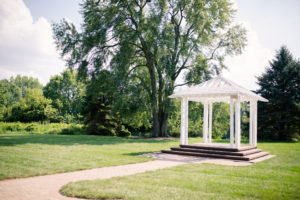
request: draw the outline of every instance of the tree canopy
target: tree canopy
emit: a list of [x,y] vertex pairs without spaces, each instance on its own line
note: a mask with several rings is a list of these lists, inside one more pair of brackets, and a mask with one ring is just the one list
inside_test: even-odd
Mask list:
[[[151,105],[153,136],[167,136],[167,120],[169,115],[171,102],[168,97],[178,85],[198,83],[208,78],[212,75],[220,72],[225,66],[223,61],[225,56],[241,53],[245,43],[245,30],[238,25],[233,25],[232,23],[235,12],[230,1],[226,0],[130,0],[85,0],[81,5],[81,12],[83,17],[82,32],[77,31],[74,25],[64,20],[59,23],[53,24],[53,28],[57,46],[61,51],[61,55],[67,62],[70,68],[76,68],[81,76],[89,76],[104,69],[110,69],[117,78],[115,83],[121,95],[124,88],[134,85],[143,88],[148,98],[143,99]],[[181,74],[184,74],[186,82],[180,83]]]
[[9,79],[4,79],[0,80],[0,120],[4,120],[7,116],[7,109],[13,105],[18,102],[25,96],[26,92],[27,89],[31,89],[36,88],[40,89],[43,87],[42,86],[38,80],[38,79],[31,77],[30,77],[18,75],[16,77],[12,77]]
[[268,99],[269,103],[259,103],[258,120],[259,121],[258,128],[259,137],[264,138],[281,140],[292,139],[290,138],[300,139],[300,64],[299,60],[295,60],[287,48],[283,45],[277,53],[274,60],[270,61],[270,66],[267,68],[265,73],[258,77],[258,83],[261,88],[257,92]]
[[61,75],[57,75],[53,76],[43,89],[44,95],[47,98],[52,100],[52,106],[58,110],[59,114],[63,117],[65,122],[73,122],[81,119],[81,116],[83,108],[83,104],[85,93],[85,83],[77,80],[77,75],[74,71],[70,70],[66,70],[61,73]]

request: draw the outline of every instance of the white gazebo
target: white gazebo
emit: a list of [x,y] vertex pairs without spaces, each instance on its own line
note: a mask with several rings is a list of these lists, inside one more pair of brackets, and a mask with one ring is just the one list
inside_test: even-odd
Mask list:
[[230,104],[230,146],[232,147],[239,148],[240,146],[241,129],[240,124],[241,124],[240,109],[240,103],[245,101],[250,103],[250,111],[249,134],[249,142],[251,146],[257,146],[257,101],[267,102],[268,100],[220,76],[217,77],[197,85],[186,88],[176,92],[169,97],[172,98],[176,98],[181,100],[181,118],[180,141],[181,145],[188,145],[188,102],[191,101],[199,102],[203,103],[204,107],[203,122],[203,143],[211,143],[212,135],[212,111],[214,102],[226,102]]

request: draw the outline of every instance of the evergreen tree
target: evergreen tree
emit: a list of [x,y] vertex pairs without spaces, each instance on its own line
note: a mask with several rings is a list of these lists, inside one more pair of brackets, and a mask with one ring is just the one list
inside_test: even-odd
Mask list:
[[260,138],[269,139],[284,140],[293,138],[300,139],[300,73],[300,65],[299,61],[294,60],[293,57],[287,48],[283,45],[277,53],[274,60],[270,62],[270,66],[262,76],[258,77],[258,83],[261,87],[257,92],[269,100],[269,103],[258,103],[258,133]]
[[120,136],[127,136],[131,133],[124,127],[120,121],[118,114],[112,114],[112,105],[115,100],[113,90],[114,92],[114,85],[111,72],[103,69],[100,73],[94,74],[90,82],[87,86],[86,93],[84,109],[83,113],[85,117],[85,123],[87,126],[87,130],[88,134]]

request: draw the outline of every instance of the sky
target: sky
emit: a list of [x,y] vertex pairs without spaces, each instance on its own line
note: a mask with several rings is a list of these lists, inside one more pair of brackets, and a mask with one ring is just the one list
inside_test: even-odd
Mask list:
[[[0,0],[0,79],[7,78],[18,74],[36,77],[44,84],[48,82],[51,76],[58,74],[66,68],[65,63],[61,60],[52,36],[51,23],[57,22],[63,18],[66,18],[74,23],[78,27],[80,27],[81,21],[80,8],[79,4],[82,0]],[[235,22],[243,25],[247,30],[247,46],[241,55],[232,57],[226,57],[226,63],[229,69],[222,73],[223,76],[249,89],[254,90],[258,88],[256,81],[256,76],[260,76],[268,65],[269,61],[273,59],[276,52],[282,45],[286,45],[290,50],[295,58],[300,58],[300,11],[300,0],[234,0],[234,6],[237,10]]]

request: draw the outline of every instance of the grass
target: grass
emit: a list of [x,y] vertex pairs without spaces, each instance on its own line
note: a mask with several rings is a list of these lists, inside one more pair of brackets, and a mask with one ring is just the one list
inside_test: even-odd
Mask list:
[[208,164],[189,164],[161,170],[123,177],[118,177],[106,180],[83,181],[74,183],[67,184],[61,189],[61,193],[68,196],[96,199],[134,199],[156,200],[173,199],[236,199],[300,199],[300,143],[263,143],[258,146],[266,151],[276,155],[276,157],[250,166],[237,167]]
[[[161,141],[145,139],[129,139],[117,137],[81,135],[45,135],[19,134],[15,135],[9,134],[0,134],[0,180],[14,178],[26,177],[64,172],[117,165],[120,165],[147,161],[152,159],[146,157],[137,155],[169,148],[172,146],[178,146],[179,141]],[[194,142],[201,140],[193,139]]]

